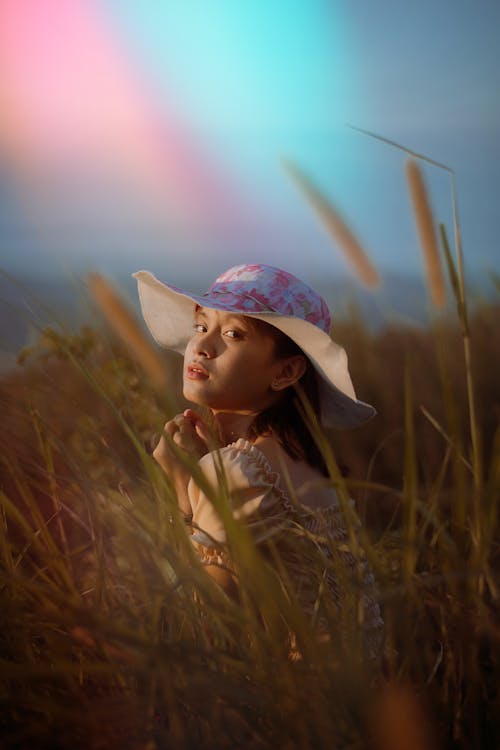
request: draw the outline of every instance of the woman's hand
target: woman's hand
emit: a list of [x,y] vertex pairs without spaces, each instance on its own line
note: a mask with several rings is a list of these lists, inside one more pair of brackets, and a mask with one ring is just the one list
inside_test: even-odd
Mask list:
[[196,461],[209,451],[208,444],[212,445],[213,441],[211,434],[206,424],[194,410],[186,409],[183,413],[176,416],[165,424],[163,433],[152,455],[173,482],[176,490],[180,509],[186,515],[192,514],[187,493],[187,486],[191,475],[189,469],[172,448],[171,442]]
[[165,424],[163,432],[157,445],[152,454],[154,458],[168,474],[173,469],[173,464],[180,463],[169,443],[167,436],[171,438],[173,443],[179,448],[197,460],[209,451],[208,444],[211,436],[206,425],[195,411],[187,408],[183,413],[176,416]]

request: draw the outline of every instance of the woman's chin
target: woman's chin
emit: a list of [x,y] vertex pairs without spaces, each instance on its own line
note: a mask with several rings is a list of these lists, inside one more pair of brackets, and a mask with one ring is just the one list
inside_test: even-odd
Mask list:
[[199,389],[184,385],[183,394],[184,398],[193,403],[200,405],[207,406],[206,400],[203,397],[199,390]]
[[184,383],[183,392],[184,398],[193,403],[204,407],[211,408],[213,399],[205,390],[202,383],[188,381]]

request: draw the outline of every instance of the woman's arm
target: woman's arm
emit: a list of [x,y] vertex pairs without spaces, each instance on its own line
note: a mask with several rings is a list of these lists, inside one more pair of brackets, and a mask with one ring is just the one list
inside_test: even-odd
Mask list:
[[[185,516],[191,516],[192,510],[187,488],[191,477],[189,469],[175,454],[170,445],[170,439],[178,447],[197,460],[210,451],[207,442],[214,442],[213,437],[205,424],[193,410],[186,410],[183,414],[179,414],[165,424],[163,433],[153,453],[153,457],[173,482],[177,496],[179,508]],[[237,587],[235,578],[228,569],[215,562],[206,561],[204,565],[205,572],[232,597],[236,597]]]
[[182,414],[177,415],[166,423],[158,444],[152,453],[153,457],[169,477],[173,483],[177,496],[179,508],[184,515],[190,516],[192,512],[187,491],[187,487],[191,476],[189,469],[178,457],[171,446],[172,441],[180,449],[196,461],[208,452],[208,446],[209,434],[208,429],[197,413],[190,409],[186,409]]
[[236,576],[230,572],[228,568],[222,566],[216,563],[205,563],[204,569],[207,573],[225,592],[228,596],[234,599],[237,599],[238,589]]

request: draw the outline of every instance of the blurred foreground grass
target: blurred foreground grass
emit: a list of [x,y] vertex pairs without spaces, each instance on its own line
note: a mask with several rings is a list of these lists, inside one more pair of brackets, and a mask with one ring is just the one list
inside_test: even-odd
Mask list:
[[[469,322],[481,456],[478,464],[471,458],[467,389],[459,325],[437,321],[429,330],[398,326],[374,334],[356,317],[336,327],[336,338],[346,346],[358,394],[378,408],[379,416],[363,429],[330,435],[337,462],[348,468],[347,491],[354,496],[368,532],[367,553],[378,579],[386,628],[386,654],[382,665],[366,665],[359,656],[357,622],[347,622],[348,639],[341,639],[335,615],[319,602],[333,635],[329,643],[318,642],[296,603],[282,591],[275,576],[237,528],[229,530],[237,556],[241,602],[230,601],[202,570],[193,553],[168,483],[149,456],[149,440],[175,410],[179,362],[164,356],[170,384],[165,396],[152,388],[125,349],[106,332],[88,328],[70,337],[47,328],[36,347],[21,356],[22,368],[0,382],[1,416],[0,744],[10,748],[319,748],[410,747],[497,748],[500,743],[500,657],[498,504],[500,475],[500,306],[478,304]],[[289,659],[286,622],[292,623],[303,659]]]

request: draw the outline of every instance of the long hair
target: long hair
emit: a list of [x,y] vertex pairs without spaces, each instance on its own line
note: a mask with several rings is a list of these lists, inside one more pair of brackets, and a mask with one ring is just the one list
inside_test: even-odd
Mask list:
[[[247,439],[252,440],[263,434],[270,433],[274,435],[291,458],[295,460],[302,460],[328,477],[328,473],[324,458],[315,441],[304,419],[298,396],[294,386],[290,386],[284,392],[280,400],[258,414],[248,429]],[[298,384],[303,394],[317,415],[320,410],[319,390],[316,373],[309,359],[295,342],[277,328],[263,321],[248,317],[247,321],[273,338],[275,343],[275,354],[279,359],[302,354],[306,360],[306,369]]]

